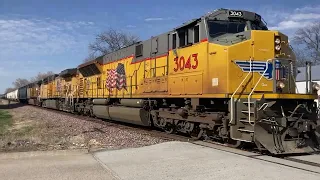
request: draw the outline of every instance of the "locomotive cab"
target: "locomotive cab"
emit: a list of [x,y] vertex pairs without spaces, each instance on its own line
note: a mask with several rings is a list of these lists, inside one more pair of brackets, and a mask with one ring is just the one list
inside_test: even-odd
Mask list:
[[320,138],[315,135],[316,128],[319,127],[316,118],[316,108],[313,102],[317,95],[312,93],[311,86],[309,94],[296,94],[295,77],[296,77],[295,66],[296,61],[295,56],[289,44],[288,37],[278,31],[269,30],[260,15],[252,12],[232,10],[220,9],[203,18],[206,27],[206,31],[208,39],[208,79],[219,83],[212,84],[208,89],[209,93],[221,93],[230,98],[229,105],[229,113],[230,137],[235,140],[242,142],[255,142],[258,147],[266,148],[270,152],[277,154],[304,152],[312,152],[319,147]]
[[[209,57],[211,61],[217,61],[218,59],[227,67],[226,71],[228,79],[224,88],[219,87],[219,90],[224,93],[232,93],[237,90],[238,86],[245,77],[241,74],[252,72],[252,80],[246,84],[245,93],[250,93],[251,91],[263,93],[295,93],[295,56],[289,45],[288,37],[280,32],[269,30],[261,16],[255,13],[246,11],[226,10],[220,10],[211,14],[205,18],[205,22],[207,29],[207,33],[209,44]],[[212,71],[217,70],[213,66]],[[214,86],[211,90],[215,92]],[[225,55],[220,53],[225,51]],[[225,63],[221,60],[225,59]],[[214,71],[212,76],[215,76]]]

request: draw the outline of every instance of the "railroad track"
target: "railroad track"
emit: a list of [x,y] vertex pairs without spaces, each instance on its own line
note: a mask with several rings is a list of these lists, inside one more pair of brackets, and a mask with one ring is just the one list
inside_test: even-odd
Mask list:
[[[166,140],[173,140],[187,142],[198,145],[234,154],[253,159],[285,166],[313,173],[320,174],[320,161],[319,163],[293,158],[296,156],[271,156],[267,154],[262,154],[259,152],[251,149],[237,149],[218,142],[205,140],[195,140],[189,137],[176,134],[169,134],[162,131],[140,126],[127,123],[111,121],[109,120],[104,120],[97,118],[74,114],[67,112],[30,105],[30,106],[38,108],[44,110],[58,113],[66,115],[71,117],[75,117],[82,120],[89,121],[109,126],[117,127],[130,130],[139,131],[155,137],[160,137]],[[319,154],[316,156],[320,156]]]
[[[296,159],[292,157],[285,157],[282,159],[288,160],[294,162],[302,163],[303,164],[310,165],[315,167],[319,167],[320,169],[320,162],[318,163],[308,161],[299,159]],[[320,156],[319,154],[318,156]]]
[[163,138],[164,139],[172,140],[187,141],[193,141],[190,138],[178,135],[173,134],[169,134],[158,130],[152,129],[148,127],[141,126],[123,122],[114,121],[103,119],[85,116],[83,115],[73,114],[68,112],[45,108],[37,106],[29,105],[28,105],[39,109],[57,113],[76,118],[86,121],[94,122],[103,125],[118,127],[125,130],[138,130],[143,133],[147,133],[152,136],[159,137],[159,136]]

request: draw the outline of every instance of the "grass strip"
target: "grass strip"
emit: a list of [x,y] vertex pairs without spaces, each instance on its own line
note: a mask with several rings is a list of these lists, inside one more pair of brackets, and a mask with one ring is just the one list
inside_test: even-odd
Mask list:
[[13,124],[12,116],[10,115],[8,111],[4,110],[1,110],[0,108],[0,135],[2,135],[6,132],[8,128],[12,126]]

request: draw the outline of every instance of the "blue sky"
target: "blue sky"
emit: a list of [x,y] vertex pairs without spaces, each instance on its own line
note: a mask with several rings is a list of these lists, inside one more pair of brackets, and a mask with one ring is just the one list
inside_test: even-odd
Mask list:
[[148,0],[144,1],[122,0],[115,1],[101,0],[60,0],[50,1],[32,0],[28,1],[22,0],[0,0],[0,94],[4,91],[6,87],[10,87],[15,79],[20,77],[28,79],[40,72],[52,71],[58,73],[63,69],[75,67],[81,63],[88,54],[88,44],[93,41],[96,34],[105,30],[110,27],[122,30],[138,36],[143,40],[151,36],[164,32],[173,28],[192,18],[198,17],[208,12],[218,8],[226,8],[243,9],[258,12],[267,21],[269,28],[277,29],[291,36],[298,27],[307,26],[312,22],[320,19],[320,4],[318,0],[276,0],[265,1],[251,0],[246,1],[228,0],[221,1],[205,0],[190,1],[186,0],[176,1],[168,0],[154,1]]

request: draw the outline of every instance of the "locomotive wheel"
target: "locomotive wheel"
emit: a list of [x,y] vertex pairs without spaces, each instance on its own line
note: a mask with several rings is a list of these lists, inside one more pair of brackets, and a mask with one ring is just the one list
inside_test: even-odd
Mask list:
[[74,108],[72,107],[71,106],[70,111],[71,113],[75,114]]
[[169,134],[173,134],[175,130],[174,126],[168,123],[164,128],[163,128],[165,132]]
[[234,140],[230,138],[226,141],[226,142],[229,147],[236,148],[241,148],[243,144],[243,142],[242,141]]
[[203,135],[204,131],[203,129],[199,130],[197,130],[199,129],[195,130],[190,134],[191,138],[191,139],[196,140],[197,140],[201,139],[202,135]]

